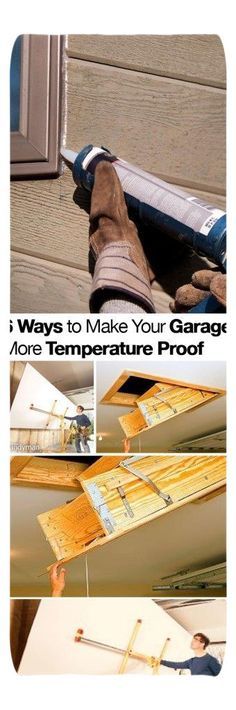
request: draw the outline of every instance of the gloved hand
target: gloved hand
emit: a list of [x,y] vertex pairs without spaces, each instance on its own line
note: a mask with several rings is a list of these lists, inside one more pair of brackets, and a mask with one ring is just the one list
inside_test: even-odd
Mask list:
[[170,303],[171,311],[175,313],[182,313],[187,312],[209,296],[210,295],[214,296],[221,305],[225,307],[226,305],[226,275],[221,273],[221,272],[208,269],[204,269],[194,273],[192,276],[192,283],[184,285],[177,289],[174,302]]
[[112,164],[106,161],[102,161],[96,166],[94,184],[91,199],[90,222],[90,272],[94,274],[90,302],[90,312],[99,312],[101,304],[110,298],[119,298],[140,304],[148,312],[155,312],[152,296],[146,259],[138,235],[136,227],[133,222],[129,219],[123,191],[119,178]]

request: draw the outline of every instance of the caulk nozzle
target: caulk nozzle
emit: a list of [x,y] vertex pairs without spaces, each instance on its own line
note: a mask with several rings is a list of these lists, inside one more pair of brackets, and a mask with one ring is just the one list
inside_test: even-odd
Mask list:
[[78,154],[78,153],[75,152],[69,149],[63,147],[60,149],[60,153],[67,164],[69,164],[70,168],[73,165]]

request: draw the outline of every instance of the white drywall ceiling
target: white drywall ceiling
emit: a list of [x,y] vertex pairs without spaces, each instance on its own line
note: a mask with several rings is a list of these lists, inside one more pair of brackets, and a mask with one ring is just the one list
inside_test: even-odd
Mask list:
[[170,599],[166,602],[158,602],[168,612],[168,614],[184,627],[187,631],[193,635],[198,632],[202,632],[208,636],[212,642],[226,641],[226,600],[223,598],[219,598],[200,603],[196,599],[196,604],[193,604],[185,606],[182,602],[178,603],[178,601],[173,599],[171,604]]
[[[170,378],[214,388],[215,387],[225,389],[225,362],[174,362],[162,363],[125,361],[124,363],[111,362],[97,363],[97,437],[102,434],[102,441],[97,440],[97,450],[102,453],[109,452],[123,452],[123,445],[124,433],[119,422],[118,417],[128,413],[135,408],[99,404],[100,400],[124,370],[134,370],[152,375]],[[131,452],[139,451],[146,452],[169,451],[176,443],[208,434],[225,428],[226,418],[226,397],[221,397],[215,401],[207,403],[203,406],[182,414],[146,432],[142,435],[131,439]]]
[[[74,637],[78,628],[83,628],[85,637],[123,648],[126,648],[137,619],[143,619],[134,645],[135,651],[152,656],[159,656],[167,637],[171,638],[166,649],[165,657],[174,660],[183,660],[189,657],[191,636],[174,620],[151,600],[142,598],[130,599],[115,598],[111,599],[65,599],[42,600],[33,624],[19,670],[19,674],[61,674],[65,673],[86,674],[117,674],[123,657],[122,655],[110,650],[103,650],[90,645],[74,642]],[[142,661],[130,658],[125,672],[134,674],[145,673],[149,674],[153,671]],[[159,673],[165,675],[174,674],[173,670],[162,667]]]
[[32,361],[30,363],[36,370],[50,381],[56,387],[62,392],[72,389],[80,389],[80,388],[93,386],[93,365],[91,362],[67,361],[54,360],[52,361]]

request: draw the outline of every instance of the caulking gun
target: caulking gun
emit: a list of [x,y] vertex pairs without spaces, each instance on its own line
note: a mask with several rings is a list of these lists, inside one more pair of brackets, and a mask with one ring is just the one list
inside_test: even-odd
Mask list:
[[[226,271],[226,214],[222,210],[191,195],[186,192],[131,164],[111,154],[108,149],[96,147],[90,144],[86,146],[78,153],[63,148],[60,153],[72,169],[73,177],[76,184],[81,185],[88,191],[92,191],[96,165],[102,160],[106,160],[112,163],[121,182],[127,204],[144,224],[155,227],[160,231],[188,245],[197,253],[206,257],[218,265],[221,271]],[[198,307],[191,312],[198,312]]]

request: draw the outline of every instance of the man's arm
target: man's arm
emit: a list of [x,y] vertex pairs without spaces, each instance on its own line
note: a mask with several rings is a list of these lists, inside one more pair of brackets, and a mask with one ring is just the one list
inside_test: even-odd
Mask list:
[[189,669],[190,667],[190,659],[185,660],[187,661],[178,662],[176,661],[174,662],[163,660],[160,661],[161,664],[167,667],[175,669],[175,670],[180,669]]
[[211,671],[214,676],[217,676],[220,672],[222,667],[218,660],[215,657],[211,656],[210,656],[209,660],[209,664]]
[[71,420],[72,420],[76,419],[76,415],[72,417],[66,416],[64,416],[64,419]]

